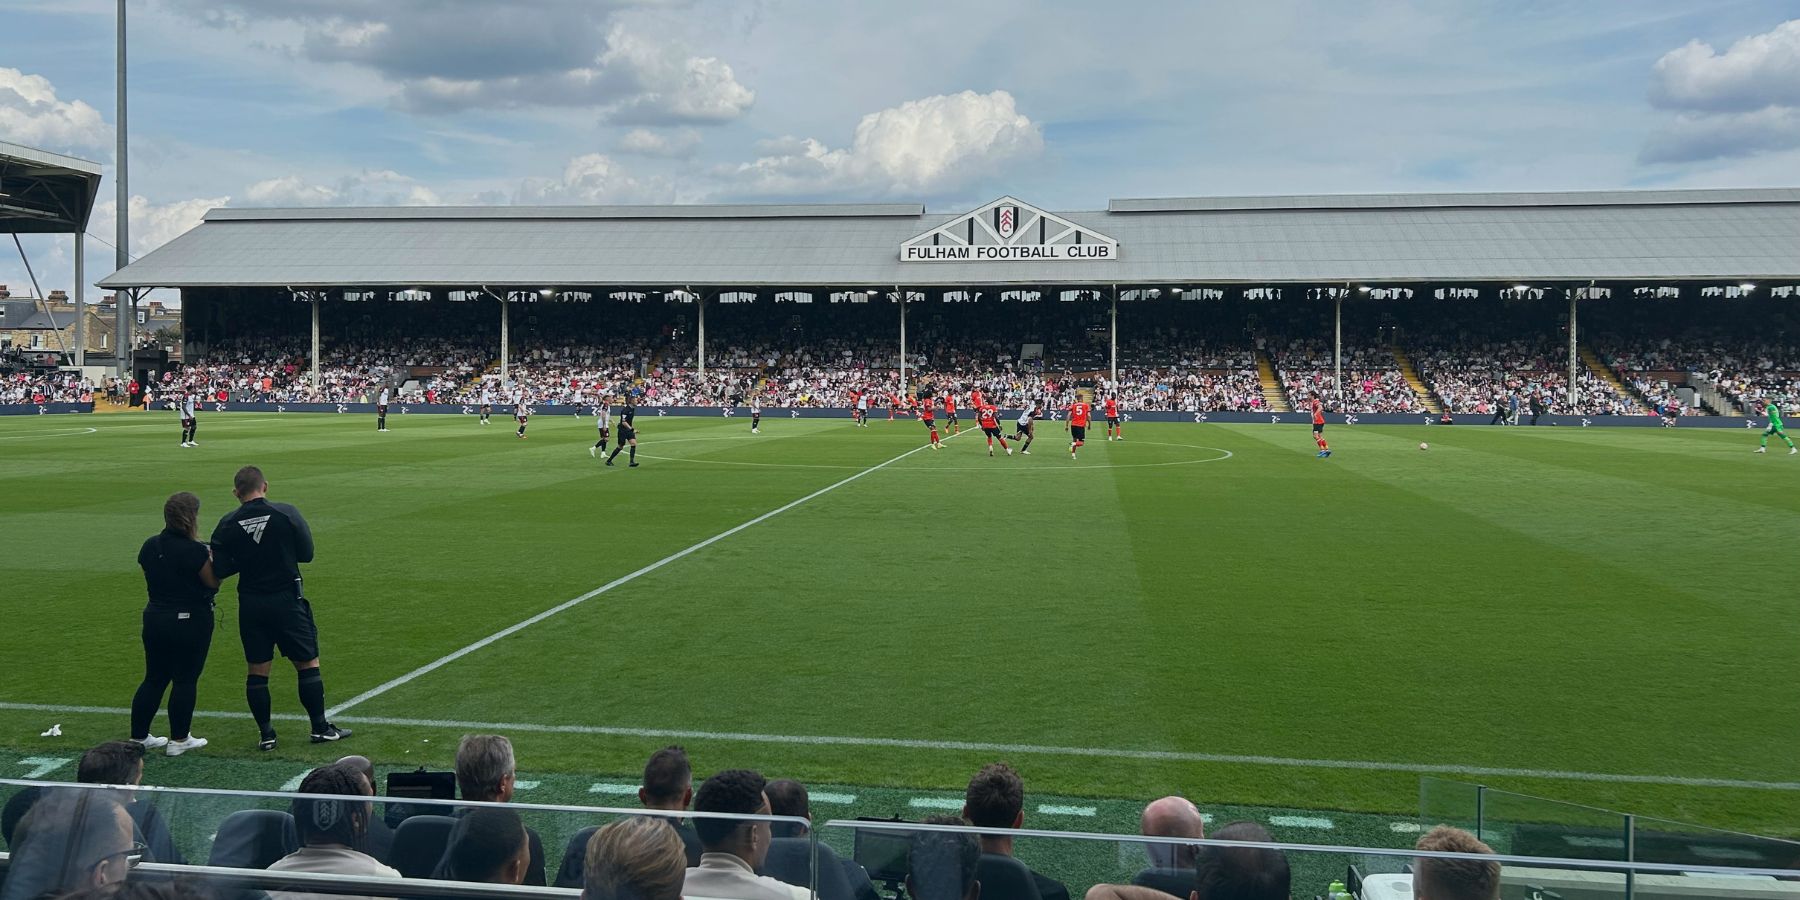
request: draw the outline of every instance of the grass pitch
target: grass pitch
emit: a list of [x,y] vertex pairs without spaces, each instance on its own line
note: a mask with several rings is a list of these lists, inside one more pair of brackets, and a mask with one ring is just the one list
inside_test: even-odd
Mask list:
[[[753,436],[747,418],[641,418],[641,468],[606,467],[588,455],[594,420],[540,414],[522,442],[506,418],[395,416],[379,435],[371,416],[205,415],[196,449],[182,449],[170,414],[0,419],[0,671],[0,747],[42,755],[50,722],[64,723],[63,751],[124,734],[124,708],[139,676],[137,545],[160,528],[160,503],[176,489],[200,493],[205,524],[231,509],[231,472],[253,462],[313,523],[319,560],[307,569],[332,704],[405,678],[338,715],[359,730],[350,747],[385,764],[447,766],[457,734],[487,724],[512,734],[527,771],[634,775],[652,748],[679,739],[703,773],[738,765],[826,784],[956,791],[980,763],[1007,757],[1037,795],[1140,799],[1179,791],[1201,802],[1392,813],[1417,811],[1420,768],[1517,790],[1767,834],[1800,832],[1794,564],[1800,557],[1800,458],[1751,455],[1756,437],[1737,430],[1330,427],[1335,457],[1316,460],[1306,425],[1131,424],[1122,444],[1095,439],[1071,462],[1060,423],[1042,423],[1032,457],[988,458],[978,430],[926,451],[918,422],[792,420],[773,413]],[[227,586],[200,702],[209,760],[256,759],[287,774],[350,750],[306,745],[303,723],[282,721],[283,748],[261,758],[244,706],[232,587]],[[421,675],[417,669],[660,561],[664,564]],[[291,672],[276,668],[277,713],[298,713]],[[156,760],[151,779],[179,784],[181,760]]]

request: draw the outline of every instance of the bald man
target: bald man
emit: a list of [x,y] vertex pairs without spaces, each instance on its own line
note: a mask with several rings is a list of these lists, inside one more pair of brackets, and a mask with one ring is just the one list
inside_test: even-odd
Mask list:
[[[363,849],[367,854],[384,863],[388,861],[394,841],[394,828],[386,822],[385,815],[371,816],[364,840],[366,845]],[[360,772],[368,783],[371,795],[379,796],[375,770],[371,760],[358,754],[339,759],[336,764],[350,767]],[[429,809],[425,812],[439,813],[439,809]]]
[[[1153,843],[1145,845],[1152,865],[1134,877],[1133,884],[1158,890],[1181,897],[1192,891],[1198,850],[1197,846]],[[1182,796],[1169,796],[1154,801],[1147,806],[1141,816],[1141,833],[1148,837],[1200,839],[1204,837],[1203,817],[1197,807]]]

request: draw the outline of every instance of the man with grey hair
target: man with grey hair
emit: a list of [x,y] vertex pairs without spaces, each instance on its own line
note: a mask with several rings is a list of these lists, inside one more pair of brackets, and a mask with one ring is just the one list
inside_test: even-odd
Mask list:
[[[508,803],[514,796],[516,780],[516,764],[512,744],[507,737],[496,735],[466,735],[460,740],[455,759],[455,774],[462,800],[479,802]],[[540,836],[528,826],[526,831],[530,852],[530,862],[523,885],[547,886],[544,853]],[[463,807],[455,813],[460,818],[471,810]]]

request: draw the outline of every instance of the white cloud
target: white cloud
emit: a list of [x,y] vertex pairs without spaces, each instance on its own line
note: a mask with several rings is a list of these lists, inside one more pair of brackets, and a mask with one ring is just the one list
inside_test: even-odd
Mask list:
[[[141,257],[200,224],[205,213],[210,209],[228,205],[231,197],[197,198],[154,204],[142,195],[133,195],[130,201],[130,247],[133,259]],[[117,203],[110,200],[95,206],[88,229],[91,234],[112,238],[115,228]]]
[[716,57],[697,55],[667,36],[630,31],[616,21],[620,8],[645,4],[623,0],[522,0],[511,4],[474,0],[389,0],[380,4],[348,0],[316,0],[304,4],[280,0],[170,0],[178,7],[204,24],[241,31],[255,27],[274,46],[314,62],[342,64],[377,73],[405,109],[435,113],[477,108],[593,107],[611,121],[648,124],[729,122],[741,115],[753,103],[755,93],[737,81],[731,66]]
[[668,185],[660,179],[639,179],[628,174],[614,161],[603,154],[589,153],[572,158],[567,164],[561,177],[556,179],[526,179],[513,199],[518,204],[613,204],[666,203],[671,201],[672,193]]
[[390,170],[365,170],[356,174],[344,176],[329,184],[310,182],[294,174],[253,183],[243,193],[248,206],[417,206],[441,205],[442,201],[436,192],[409,177]]
[[1711,45],[1695,40],[1662,56],[1654,66],[1650,97],[1658,107],[1712,111],[1749,111],[1771,106],[1800,106],[1800,18],[1782,23],[1770,31],[1740,39],[1721,55]]
[[17,69],[0,67],[0,137],[11,142],[66,152],[101,150],[110,144],[112,131],[95,108],[78,99],[66,101],[59,99],[51,82],[42,76],[27,74]]
[[701,137],[695,129],[687,128],[672,132],[654,131],[642,128],[634,128],[621,137],[616,144],[616,150],[621,153],[656,158],[685,159],[693,155],[701,143]]
[[1639,162],[1651,164],[1682,163],[1724,158],[1752,156],[1800,147],[1800,19],[1787,21],[1769,31],[1740,39],[1721,55],[1708,44],[1696,40],[1661,57],[1654,66],[1649,98],[1655,106],[1678,111],[1674,119],[1649,135],[1639,153]]
[[835,150],[818,140],[785,138],[776,144],[782,151],[730,169],[725,192],[756,195],[840,193],[937,194],[1000,172],[1007,165],[1037,156],[1044,149],[1041,128],[1017,110],[1013,95],[999,90],[983,95],[972,91],[921,98],[862,117],[849,147]]

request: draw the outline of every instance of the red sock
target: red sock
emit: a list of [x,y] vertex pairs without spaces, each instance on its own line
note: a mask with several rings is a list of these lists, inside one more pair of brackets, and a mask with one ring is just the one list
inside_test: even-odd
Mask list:
[[1002,449],[1007,449],[1007,444],[1004,438],[998,438],[999,442]]
[[930,431],[930,442],[935,444],[940,440],[938,431],[933,427]]
[[1320,436],[1315,436],[1315,440],[1320,449],[1323,450],[1328,449],[1328,443]]

